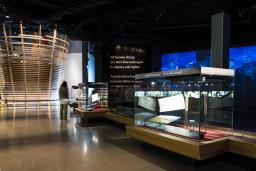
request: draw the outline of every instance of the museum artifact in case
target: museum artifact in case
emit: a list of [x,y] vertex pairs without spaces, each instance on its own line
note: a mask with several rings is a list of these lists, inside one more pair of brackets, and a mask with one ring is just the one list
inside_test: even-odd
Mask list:
[[104,112],[107,110],[108,106],[108,83],[104,82],[90,82],[88,83],[81,83],[79,84],[78,95],[78,107],[86,111]]
[[233,127],[233,109],[234,87],[234,70],[217,68],[203,67],[198,68],[182,69],[181,70],[157,72],[141,74],[137,74],[135,77],[135,125],[138,126],[163,132],[195,140],[210,140],[231,135]]

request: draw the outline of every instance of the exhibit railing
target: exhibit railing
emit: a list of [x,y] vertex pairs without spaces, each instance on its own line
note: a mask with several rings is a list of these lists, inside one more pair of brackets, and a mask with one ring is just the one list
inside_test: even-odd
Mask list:
[[51,30],[46,30],[44,26],[40,25],[34,26],[25,26],[22,24],[2,23],[0,27],[1,31],[0,36],[0,85],[1,99],[9,102],[22,101],[26,102],[38,100],[39,101],[58,99],[57,92],[58,94],[58,88],[63,78],[64,70],[64,63],[67,57],[69,43],[66,35],[58,34],[56,27]]

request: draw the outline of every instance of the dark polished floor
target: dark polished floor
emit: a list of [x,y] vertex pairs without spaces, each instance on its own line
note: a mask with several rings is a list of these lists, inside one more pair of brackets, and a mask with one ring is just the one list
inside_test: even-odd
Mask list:
[[232,162],[229,156],[225,156],[206,162],[198,164],[186,158],[170,153],[164,151],[146,144],[142,143],[127,136],[124,130],[107,124],[93,127],[87,127],[83,128],[76,126],[76,118],[72,116],[69,122],[60,122],[58,119],[58,106],[25,107],[8,108],[2,107],[0,118],[0,171],[27,171],[31,170],[54,171],[77,171],[81,170],[96,171],[104,170],[117,171],[121,170],[134,171],[132,170],[144,171],[153,170],[151,171],[164,170],[180,171],[191,170],[206,170],[210,171],[223,170],[228,170],[237,171],[251,168],[237,164],[240,162]]

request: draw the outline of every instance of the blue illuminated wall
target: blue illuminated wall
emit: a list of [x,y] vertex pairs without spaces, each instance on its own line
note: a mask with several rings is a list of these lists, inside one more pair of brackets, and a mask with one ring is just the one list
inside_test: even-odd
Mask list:
[[88,76],[87,74],[88,80],[88,82],[95,82],[95,57],[93,51],[94,53],[95,45],[93,43],[89,42],[88,45],[88,61],[87,68],[88,74],[87,72]]
[[88,53],[88,63],[87,67],[88,71],[88,82],[95,82],[95,58],[93,54]]
[[183,68],[187,68],[190,64],[192,64],[196,63],[196,51],[191,51],[187,52],[180,52],[176,53],[164,54],[162,56],[162,71],[169,70],[174,70]]
[[256,46],[244,46],[246,47],[230,48],[230,68],[235,69],[242,69],[245,74],[249,76],[253,76],[255,61],[256,63]]
[[[169,70],[173,70],[185,68],[189,68],[197,66],[210,66],[210,50],[200,50],[198,51],[194,51],[180,52],[164,54],[162,56],[162,63],[161,70],[164,71]],[[252,70],[252,64],[256,62],[256,46],[244,46],[240,47],[230,48],[230,68],[233,69],[240,69],[244,67],[246,74],[251,74]]]
[[161,70],[163,71],[170,70],[174,70],[178,69],[195,67],[200,66],[210,66],[210,51],[208,50],[202,50],[198,51],[192,51],[182,52],[163,54],[162,57],[162,63]]
[[256,131],[255,122],[256,124],[256,107],[255,103],[256,99],[256,46],[244,46],[246,47],[230,48],[230,68],[235,69],[235,99],[234,122],[234,128],[244,130],[252,131]]
[[[231,69],[235,69],[236,76],[235,77],[235,98],[234,121],[234,128],[242,130],[256,131],[256,126],[255,128],[256,120],[256,59],[256,46],[242,46],[240,47],[236,47],[230,48],[230,63],[229,65]],[[210,50],[200,50],[198,51],[178,52],[174,53],[164,54],[162,56],[162,64],[161,69],[162,71],[179,69],[183,68],[187,68],[199,66],[210,66],[210,60],[211,56],[210,54]]]

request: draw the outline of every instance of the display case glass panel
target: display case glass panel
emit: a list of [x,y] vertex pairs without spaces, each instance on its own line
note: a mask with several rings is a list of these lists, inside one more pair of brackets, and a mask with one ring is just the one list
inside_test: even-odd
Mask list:
[[106,111],[108,107],[108,83],[102,82],[91,82],[87,83],[81,83],[79,84],[78,95],[78,107],[85,110],[86,111],[96,111],[100,112],[102,111]]
[[142,74],[135,75],[135,125],[145,127],[163,132],[180,136],[195,140],[210,140],[222,137],[229,136],[232,132],[233,120],[234,74],[234,70],[204,67],[199,68],[186,69]]

